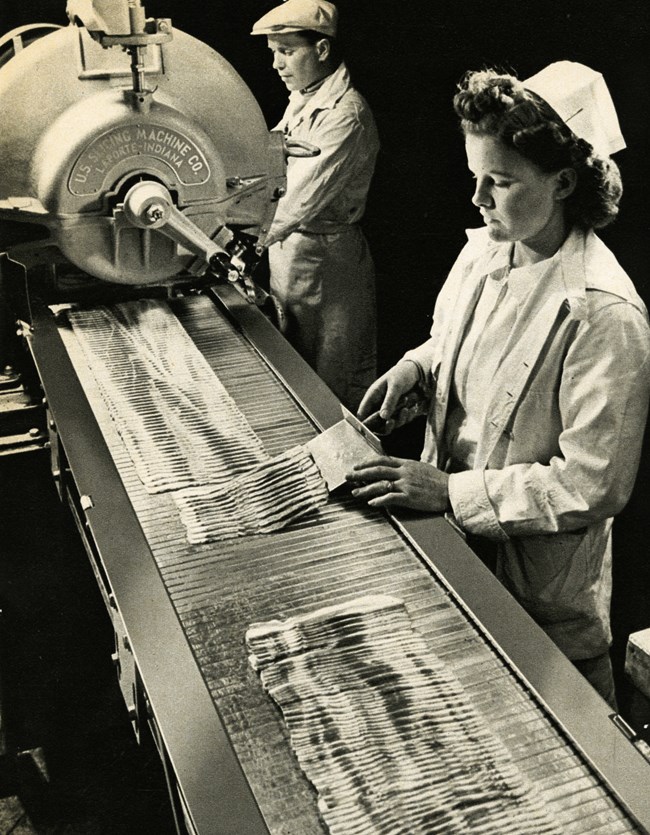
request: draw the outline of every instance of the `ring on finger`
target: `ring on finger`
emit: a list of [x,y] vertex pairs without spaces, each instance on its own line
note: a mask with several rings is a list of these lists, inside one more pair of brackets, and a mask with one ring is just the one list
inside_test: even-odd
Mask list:
[[384,481],[384,492],[387,493],[391,493],[393,490],[393,482],[387,479],[385,480]]

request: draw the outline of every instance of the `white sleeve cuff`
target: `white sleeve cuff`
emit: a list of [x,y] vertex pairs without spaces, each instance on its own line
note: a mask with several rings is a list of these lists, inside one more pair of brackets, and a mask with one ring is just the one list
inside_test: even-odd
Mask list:
[[449,499],[456,521],[463,530],[473,534],[496,540],[507,540],[508,536],[500,525],[487,492],[483,470],[470,470],[451,474],[448,481]]
[[406,352],[401,359],[401,361],[409,361],[415,364],[419,372],[421,384],[431,384],[432,379],[433,346],[430,339],[428,341],[417,347]]

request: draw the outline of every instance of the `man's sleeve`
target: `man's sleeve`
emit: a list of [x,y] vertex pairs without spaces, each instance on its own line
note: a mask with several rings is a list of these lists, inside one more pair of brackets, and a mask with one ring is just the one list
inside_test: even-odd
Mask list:
[[355,175],[357,166],[366,162],[364,157],[372,147],[363,124],[353,110],[334,109],[327,112],[316,137],[310,140],[319,147],[321,153],[317,157],[306,158],[290,157],[287,175],[287,192],[279,201],[277,211],[265,243],[269,245],[283,239],[303,225],[307,225],[330,203],[338,198]]

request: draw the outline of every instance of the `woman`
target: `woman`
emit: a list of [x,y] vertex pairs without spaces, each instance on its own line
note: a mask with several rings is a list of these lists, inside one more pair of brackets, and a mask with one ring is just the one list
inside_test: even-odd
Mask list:
[[614,220],[621,194],[619,171],[607,154],[623,146],[610,97],[600,75],[580,65],[560,61],[525,83],[489,70],[468,74],[453,100],[465,138],[468,166],[477,183],[472,202],[479,208],[486,226],[467,233],[469,238],[437,299],[430,340],[410,352],[370,387],[358,411],[361,419],[378,409],[389,430],[409,419],[410,411],[397,403],[418,387],[430,396],[425,444],[420,463],[386,456],[363,463],[349,476],[354,494],[376,507],[402,506],[425,511],[452,513],[459,527],[471,535],[497,543],[497,576],[610,703],[615,701],[610,659],[611,518],[622,509],[630,495],[636,473],[648,405],[650,334],[645,307],[616,259],[592,231]]

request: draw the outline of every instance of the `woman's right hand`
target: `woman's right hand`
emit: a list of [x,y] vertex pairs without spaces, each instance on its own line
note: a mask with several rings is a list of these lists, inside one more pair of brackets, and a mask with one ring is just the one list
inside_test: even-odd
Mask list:
[[[387,434],[410,421],[417,414],[421,413],[421,397],[414,391],[420,380],[420,369],[412,360],[400,360],[397,364],[387,371],[371,385],[360,404],[357,414],[362,422],[374,414],[382,421],[382,434]],[[374,431],[373,426],[368,422],[368,427]]]

